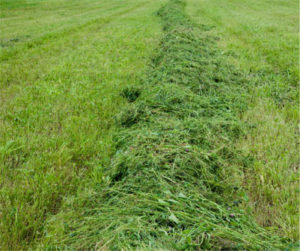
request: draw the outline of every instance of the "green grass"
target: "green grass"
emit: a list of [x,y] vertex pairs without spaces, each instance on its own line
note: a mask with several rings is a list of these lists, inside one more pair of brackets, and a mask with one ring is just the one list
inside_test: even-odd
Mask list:
[[298,9],[296,1],[258,1],[174,0],[137,0],[86,0],[82,1],[52,0],[6,0],[0,2],[0,68],[0,250],[206,250],[210,249],[255,250],[292,248],[299,239],[298,227],[299,181],[297,142],[298,104]]
[[[2,11],[6,13],[6,17],[1,21],[1,29],[5,30],[4,42],[17,36],[31,35],[26,41],[19,41],[2,48],[1,55],[0,130],[0,181],[1,185],[0,200],[0,246],[2,250],[18,250],[42,236],[45,219],[59,210],[63,197],[75,193],[78,186],[83,186],[91,177],[97,181],[98,169],[108,162],[113,149],[111,145],[114,116],[125,103],[125,99],[118,95],[123,86],[136,84],[143,72],[149,57],[158,42],[160,31],[157,19],[152,13],[161,6],[161,1],[85,1],[85,3],[72,1],[40,2],[36,1],[36,5],[30,9],[21,7]],[[65,14],[57,17],[63,9]]]
[[243,114],[243,119],[254,126],[238,144],[238,147],[252,155],[255,159],[254,167],[245,173],[245,186],[249,192],[251,206],[256,216],[257,221],[264,226],[273,228],[284,236],[288,236],[295,240],[299,240],[299,173],[298,169],[299,157],[298,147],[299,95],[298,89],[299,77],[298,48],[299,16],[298,1],[265,0],[259,1],[252,0],[242,1],[232,0],[228,1],[206,0],[197,1],[189,0],[187,10],[196,22],[214,26],[214,34],[220,37],[219,45],[235,65],[249,76],[255,84],[251,91],[252,100],[248,112]]
[[257,225],[249,213],[241,209],[238,205],[246,202],[247,196],[242,186],[241,178],[244,170],[251,167],[251,160],[236,148],[236,142],[245,132],[248,126],[239,119],[239,115],[246,110],[250,97],[247,93],[252,84],[244,75],[229,64],[226,57],[217,50],[214,37],[210,37],[209,26],[195,26],[184,12],[184,2],[176,0],[172,0],[158,12],[162,22],[164,34],[159,47],[153,58],[151,67],[140,88],[126,88],[121,94],[132,104],[115,118],[119,128],[114,136],[116,151],[109,165],[103,169],[102,180],[98,184],[79,190],[77,196],[71,197],[65,200],[61,211],[47,222],[46,234],[42,247],[50,249],[63,249],[67,247],[74,250],[99,249],[103,250],[160,249],[165,250],[230,249],[241,249],[254,250],[272,248],[282,248],[288,245],[288,241],[280,238]]

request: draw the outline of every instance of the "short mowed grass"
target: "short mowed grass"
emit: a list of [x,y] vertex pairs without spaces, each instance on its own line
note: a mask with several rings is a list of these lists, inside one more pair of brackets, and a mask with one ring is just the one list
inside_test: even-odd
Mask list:
[[213,26],[215,35],[219,37],[219,45],[232,63],[250,77],[252,82],[250,109],[241,116],[243,120],[253,125],[237,146],[249,153],[254,159],[254,166],[245,173],[245,186],[249,192],[249,202],[257,220],[261,224],[269,228],[275,228],[283,235],[299,241],[299,131],[298,127],[299,119],[299,35],[299,14],[298,1],[266,0],[259,1],[251,0],[243,1],[233,0],[227,1],[209,0],[188,0],[187,10],[196,22]]
[[298,225],[299,184],[297,132],[298,114],[298,11],[296,1],[259,1],[153,0],[73,1],[5,0],[0,3],[1,16],[0,63],[0,250],[208,250],[213,249],[246,250],[295,249],[299,238]]
[[126,104],[126,100],[118,94],[124,86],[137,84],[147,64],[148,59],[159,41],[160,31],[158,18],[152,13],[161,6],[162,1],[115,1],[7,1],[1,4],[1,44],[0,55],[1,59],[0,94],[0,244],[0,250],[16,250],[25,249],[42,235],[45,219],[59,211],[63,197],[75,193],[78,187],[85,186],[86,182],[98,182],[99,170],[109,161],[112,152],[111,135],[113,128],[114,115]]

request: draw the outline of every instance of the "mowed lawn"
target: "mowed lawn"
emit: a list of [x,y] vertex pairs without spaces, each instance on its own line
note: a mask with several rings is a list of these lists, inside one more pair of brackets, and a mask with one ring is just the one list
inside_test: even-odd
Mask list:
[[88,0],[82,1],[50,0],[46,1],[30,0],[19,1],[5,0],[0,3],[1,12],[0,65],[1,70],[0,83],[0,237],[0,250],[18,250],[32,244],[41,236],[45,220],[49,216],[58,212],[63,197],[75,193],[78,187],[85,186],[90,182],[97,182],[103,166],[108,161],[113,150],[111,146],[111,132],[115,114],[127,103],[120,95],[120,91],[124,86],[137,85],[160,38],[160,26],[154,13],[164,1],[128,0]]
[[298,61],[299,49],[298,39],[299,31],[299,15],[298,0],[277,0],[273,1],[267,0],[247,0],[243,1],[235,0],[188,0],[187,11],[195,22],[213,26],[212,33],[219,38],[219,45],[228,56],[232,63],[242,70],[246,72],[253,84],[252,103],[248,112],[244,114],[242,119],[249,123],[250,127],[247,132],[247,136],[241,140],[238,146],[242,150],[254,157],[253,169],[246,171],[244,183],[249,192],[250,209],[259,223],[295,240],[299,240],[299,171],[298,167],[299,159],[298,144],[299,134],[298,130],[299,94],[298,90],[299,76],[299,65]]

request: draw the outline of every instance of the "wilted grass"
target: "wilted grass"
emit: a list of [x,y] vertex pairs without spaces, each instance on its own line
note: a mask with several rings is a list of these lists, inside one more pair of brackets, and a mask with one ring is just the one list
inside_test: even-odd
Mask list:
[[255,84],[250,92],[252,97],[250,108],[243,116],[243,120],[253,125],[237,145],[254,157],[253,168],[247,170],[244,184],[249,192],[249,202],[258,222],[268,228],[274,229],[284,236],[288,236],[296,241],[299,240],[299,151],[298,143],[299,135],[298,129],[299,113],[299,92],[298,88],[299,80],[299,14],[298,1],[264,0],[260,1],[250,0],[244,1],[232,0],[228,1],[204,0],[199,1],[189,0],[187,10],[197,22],[215,26],[214,33],[220,37],[219,44],[232,63],[247,74]]
[[[76,193],[78,187],[85,186],[86,181],[99,179],[98,170],[109,161],[113,150],[111,134],[115,114],[127,103],[119,94],[124,86],[136,84],[143,73],[147,61],[158,41],[160,31],[157,18],[151,14],[160,7],[161,1],[97,1],[83,3],[71,1],[37,2],[38,6],[33,9],[22,6],[14,9],[2,9],[1,13],[7,14],[1,24],[1,31],[6,22],[5,34],[10,40],[16,33],[33,35],[29,40],[10,43],[1,49],[0,101],[0,250],[16,250],[25,249],[43,235],[44,222],[47,217],[58,212],[64,196]],[[25,21],[25,23],[6,20],[10,16]],[[62,10],[61,5],[66,12],[62,18],[55,19]],[[66,18],[74,23],[67,25]],[[85,17],[84,12],[92,10]],[[38,20],[42,26],[35,25]],[[33,23],[29,17],[32,13]],[[14,29],[11,24],[19,28]]]
[[247,93],[251,85],[250,81],[227,62],[227,58],[215,48],[215,38],[209,35],[209,27],[196,25],[184,14],[184,2],[177,0],[172,0],[158,12],[165,32],[163,38],[147,75],[143,81],[142,89],[126,88],[119,94],[128,99],[130,105],[114,118],[119,128],[114,137],[116,151],[109,165],[100,170],[98,183],[78,190],[78,195],[65,199],[61,212],[48,220],[43,248],[60,249],[68,248],[78,250],[94,249],[101,250],[160,249],[164,250],[233,249],[257,250],[261,249],[284,248],[286,241],[267,231],[257,225],[249,212],[242,211],[239,206],[247,201],[247,196],[242,186],[242,178],[244,171],[251,167],[252,161],[236,148],[236,142],[244,133],[248,126],[240,121],[239,116],[246,109],[250,98]]

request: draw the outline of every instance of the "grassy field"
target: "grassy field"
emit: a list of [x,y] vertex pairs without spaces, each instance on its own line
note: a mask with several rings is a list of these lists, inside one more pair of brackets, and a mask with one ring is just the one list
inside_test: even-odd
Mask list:
[[0,68],[0,250],[7,250],[86,250],[90,249],[103,250],[194,250],[218,248],[255,250],[292,248],[299,239],[299,220],[298,85],[299,80],[298,55],[298,1],[216,0],[153,0],[86,0],[82,1],[52,0],[5,0],[0,2]]
[[126,103],[119,93],[124,86],[137,84],[148,60],[159,40],[160,30],[157,17],[152,13],[159,8],[163,1],[86,1],[1,1],[1,43],[0,140],[1,224],[0,245],[2,250],[12,249],[16,250],[41,237],[45,218],[59,211],[62,197],[76,193],[76,189],[92,179],[96,182],[103,165],[107,164],[112,153],[111,132],[115,114]]
[[245,173],[245,186],[248,190],[250,202],[258,222],[268,227],[274,227],[285,236],[289,236],[295,240],[299,240],[299,174],[298,170],[299,158],[299,149],[298,145],[299,133],[298,129],[299,95],[298,89],[299,79],[298,49],[299,15],[298,1],[267,0],[259,1],[252,0],[242,1],[232,0],[228,1],[206,0],[188,0],[188,11],[196,22],[215,26],[214,34],[220,38],[219,45],[237,67],[246,72],[254,85],[251,91],[252,98],[249,110],[241,118],[254,126],[237,145],[255,158],[253,168]]

